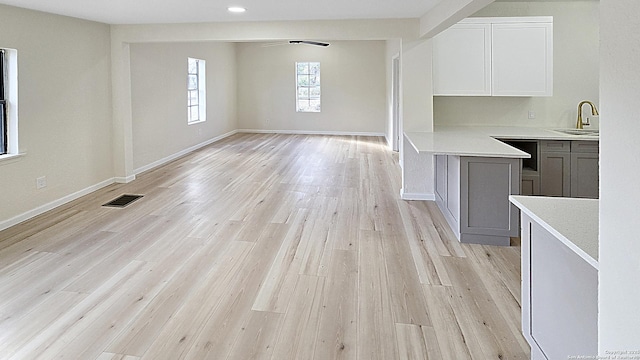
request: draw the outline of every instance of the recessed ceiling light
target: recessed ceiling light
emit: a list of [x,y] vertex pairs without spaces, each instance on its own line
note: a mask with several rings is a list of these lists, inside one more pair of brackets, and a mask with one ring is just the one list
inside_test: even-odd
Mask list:
[[246,11],[246,8],[242,7],[232,6],[234,7],[228,7],[228,11],[234,13],[242,13]]

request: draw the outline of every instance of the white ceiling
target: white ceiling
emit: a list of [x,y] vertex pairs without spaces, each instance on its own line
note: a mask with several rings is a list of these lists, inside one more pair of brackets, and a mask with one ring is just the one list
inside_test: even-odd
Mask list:
[[[111,24],[189,23],[194,22],[253,21],[314,20],[349,19],[419,18],[442,0],[52,0],[0,0],[0,3]],[[226,11],[228,6],[242,6],[247,8],[247,12],[242,14],[231,14]]]

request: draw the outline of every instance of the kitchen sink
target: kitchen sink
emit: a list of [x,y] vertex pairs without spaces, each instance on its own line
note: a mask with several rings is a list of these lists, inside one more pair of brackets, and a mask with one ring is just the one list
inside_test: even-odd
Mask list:
[[553,131],[568,135],[574,135],[593,136],[599,136],[599,130],[597,129],[558,129]]

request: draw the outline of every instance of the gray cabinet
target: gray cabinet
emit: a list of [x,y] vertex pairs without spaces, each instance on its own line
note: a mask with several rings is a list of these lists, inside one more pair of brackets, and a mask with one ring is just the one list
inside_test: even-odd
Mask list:
[[522,323],[523,334],[531,346],[531,359],[566,359],[570,356],[597,354],[597,342],[598,336],[597,321],[598,307],[597,303],[598,283],[598,273],[596,269],[539,224],[533,221],[529,216],[522,214]]
[[473,157],[463,157],[452,155],[435,155],[435,184],[436,202],[459,241],[465,243],[475,243],[491,245],[510,245],[510,238],[518,236],[519,222],[517,208],[508,201],[509,195],[520,194],[520,173],[521,159]]
[[591,141],[573,141],[571,145],[571,197],[586,198],[598,198],[599,194],[599,143]]
[[507,144],[530,154],[531,158],[523,160],[522,164],[520,192],[523,195],[536,195],[566,197],[598,198],[599,180],[599,141],[567,140],[525,140],[501,139]]
[[529,174],[523,170],[521,182],[521,195],[540,195],[540,178],[538,174]]
[[527,159],[522,159],[521,187],[520,192],[521,195],[540,195],[539,155],[540,156],[538,140],[503,139],[502,141],[507,144],[525,152],[531,155],[531,157]]
[[540,141],[540,194],[546,196],[562,196],[566,197],[570,196],[570,172],[571,168],[570,163],[571,159],[570,152],[570,141]]

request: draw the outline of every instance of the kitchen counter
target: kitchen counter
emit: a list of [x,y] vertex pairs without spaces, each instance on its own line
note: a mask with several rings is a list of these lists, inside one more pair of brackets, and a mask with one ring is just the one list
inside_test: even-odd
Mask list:
[[[490,245],[509,245],[511,237],[517,237],[519,231],[518,208],[510,202],[510,195],[531,194],[540,194],[582,197],[593,197],[593,188],[597,197],[598,164],[597,144],[598,136],[588,135],[569,135],[548,129],[520,127],[437,127],[434,132],[407,132],[404,136],[417,152],[419,156],[432,156],[434,167],[434,197],[439,208],[459,241],[465,243],[474,243]],[[565,212],[578,217],[583,215],[581,209],[572,209],[577,204],[584,204],[590,211],[595,209],[596,219],[583,225],[580,218],[570,224],[581,224],[574,228],[557,225],[553,233],[566,241],[568,246],[595,267],[597,263],[597,200],[594,204],[583,200],[552,199],[553,204],[540,205],[540,209],[548,211],[541,219],[552,218]],[[583,236],[579,231],[593,231],[587,224],[595,224],[595,246],[592,238]],[[526,202],[535,209],[539,203],[536,199]],[[549,219],[550,229],[554,228],[554,221]]]
[[453,126],[449,127],[436,127],[434,132],[406,132],[405,136],[417,152],[438,155],[448,155],[517,158],[530,158],[529,154],[495,139],[504,139],[515,140],[524,139],[547,140],[575,140],[598,141],[599,136],[583,135],[575,135],[563,134],[550,129],[524,127],[470,126]]
[[539,224],[592,266],[598,270],[598,234],[599,212],[598,207],[599,201],[595,199],[585,199],[550,197],[524,196],[510,196],[509,200],[521,210]]

